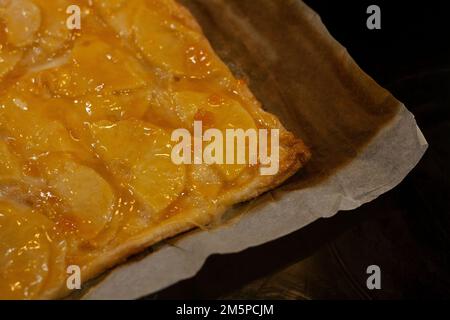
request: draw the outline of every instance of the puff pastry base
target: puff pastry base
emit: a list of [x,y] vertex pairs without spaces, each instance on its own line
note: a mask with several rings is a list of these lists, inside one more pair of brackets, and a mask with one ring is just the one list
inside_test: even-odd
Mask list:
[[[0,36],[0,299],[39,299],[60,298],[70,293],[66,283],[68,265],[80,266],[84,282],[149,246],[162,240],[197,227],[207,225],[218,219],[232,205],[255,197],[279,185],[306,163],[311,155],[303,142],[285,129],[276,117],[264,111],[243,80],[237,80],[214,52],[195,20],[186,9],[172,0],[108,0],[78,1],[81,11],[81,29],[68,30],[66,9],[72,4],[70,0],[2,0],[0,4],[1,31]],[[190,130],[197,119],[211,128],[280,129],[280,168],[278,174],[271,176],[260,176],[257,165],[175,165],[168,156],[173,145],[169,135],[174,129],[183,128]]]

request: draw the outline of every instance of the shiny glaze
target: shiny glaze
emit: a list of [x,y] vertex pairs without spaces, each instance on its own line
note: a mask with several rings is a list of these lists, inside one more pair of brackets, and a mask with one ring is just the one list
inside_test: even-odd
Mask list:
[[171,0],[79,1],[82,8],[82,31],[70,31],[65,28],[65,10],[71,3],[65,0],[1,0],[0,6],[0,298],[29,299],[54,297],[64,290],[67,265],[75,264],[85,269],[93,259],[113,249],[127,240],[192,207],[215,208],[219,194],[246,183],[257,170],[246,166],[174,166],[169,157],[171,145],[170,132],[177,127],[190,129],[194,120],[203,120],[206,124],[223,129],[234,127],[244,128],[269,127],[273,119],[265,115],[256,117],[252,98],[241,94],[245,84],[236,80],[225,66],[215,55],[196,24]]

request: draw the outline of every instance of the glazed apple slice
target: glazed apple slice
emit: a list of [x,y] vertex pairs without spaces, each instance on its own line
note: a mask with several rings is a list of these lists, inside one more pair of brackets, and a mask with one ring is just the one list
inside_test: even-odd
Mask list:
[[[243,106],[238,102],[232,99],[225,94],[207,94],[199,92],[189,91],[182,91],[174,94],[174,100],[181,110],[189,110],[192,112],[184,114],[193,115],[188,121],[201,121],[203,126],[203,130],[212,129],[217,129],[221,131],[224,137],[223,144],[224,149],[223,156],[227,154],[225,137],[227,129],[241,129],[245,131],[249,129],[256,129],[256,125],[253,119]],[[236,164],[236,156],[232,164],[226,164],[224,159],[224,164],[218,164],[216,165],[227,181],[235,181],[249,165],[243,164]],[[204,142],[204,147],[209,143]],[[237,150],[235,144],[235,151]]]
[[54,246],[49,240],[49,234],[45,231],[50,229],[52,225],[51,221],[41,214],[33,211],[29,208],[7,202],[0,201],[0,299],[32,299],[40,295],[49,276],[50,264],[52,260],[51,255],[59,256],[60,252],[52,252]]
[[68,108],[72,108],[70,112],[66,112],[66,118],[74,117],[78,123],[89,122],[94,122],[103,120],[116,121],[124,120],[132,118],[140,118],[146,113],[151,100],[151,91],[145,88],[126,93],[120,95],[110,94],[101,95],[91,94],[86,95],[80,98],[75,99],[72,106],[68,106]]
[[21,168],[19,163],[19,159],[10,151],[8,145],[2,140],[0,140],[0,180],[9,179],[14,179],[20,177],[21,173]]
[[41,25],[41,13],[39,8],[32,0],[8,0],[3,4],[3,8],[0,11],[0,18],[4,24],[8,43],[16,47],[22,47],[30,45],[35,39],[36,34]]
[[42,20],[41,27],[38,33],[36,47],[39,50],[34,50],[35,55],[35,60],[39,58],[47,58],[52,56],[65,46],[66,43],[71,39],[72,31],[67,27],[66,23],[68,16],[66,10],[73,2],[69,0],[32,0],[41,9]]
[[[225,98],[223,100],[219,98],[220,99],[213,103],[210,102],[203,108],[199,112],[196,117],[197,120],[203,120],[210,126],[218,129],[222,131],[224,135],[224,143],[226,146],[226,129],[242,130],[246,131],[250,129],[256,130],[255,122],[248,112],[237,102],[233,100]],[[226,163],[217,165],[218,169],[223,173],[227,181],[233,181],[243,174],[243,171],[249,168],[249,164],[237,164],[237,154],[238,150],[236,142],[234,145],[233,164],[226,164]],[[225,154],[231,151],[225,150],[224,153]]]
[[198,111],[197,97],[189,92],[172,92],[169,90],[161,90],[155,89],[152,95],[152,98],[147,111],[146,117],[150,122],[174,129],[181,128],[192,129],[195,116]]
[[192,189],[195,190],[201,194],[207,199],[215,199],[222,189],[223,187],[223,180],[220,175],[213,166],[203,165],[190,165],[190,184]]
[[55,95],[69,97],[79,97],[89,93],[98,95],[114,93],[118,94],[132,90],[141,88],[146,86],[149,80],[138,61],[129,55],[127,55],[119,49],[108,44],[96,36],[86,35],[77,40],[71,53],[69,63],[61,67],[50,70],[44,73],[43,76],[50,89]]
[[115,198],[113,190],[109,184],[92,168],[79,164],[66,154],[60,153],[51,155],[39,159],[39,165],[43,175],[47,182],[50,192],[62,202],[58,213],[60,216],[55,218],[66,222],[70,222],[75,230],[77,235],[82,239],[92,239],[100,233],[110,221],[112,217]]
[[1,100],[2,106],[2,111],[0,114],[0,126],[4,132],[4,135],[10,139],[12,144],[26,157],[38,157],[45,153],[62,151],[71,152],[82,156],[83,152],[76,144],[65,127],[58,121],[47,118],[35,109],[41,108],[44,103],[40,100],[33,99],[33,97],[23,95],[16,91],[12,91],[4,95]]
[[104,121],[96,123],[92,126],[92,133],[94,140],[95,150],[106,163],[110,171],[123,186],[131,190],[147,209],[156,214],[168,207],[182,193],[185,183],[185,167],[176,165],[172,162],[171,157],[172,144],[169,133],[155,126],[136,120],[131,120],[114,123]]
[[153,66],[181,76],[187,76],[195,78],[205,78],[220,70],[226,74],[227,70],[216,59],[212,59],[212,51],[208,43],[203,38],[199,27],[188,18],[188,13],[180,9],[174,1],[145,1],[141,0],[121,1],[94,0],[94,4],[104,18],[117,34],[133,43]]
[[207,43],[198,32],[192,30],[180,23],[159,17],[159,13],[144,7],[136,12],[133,26],[135,43],[145,56],[154,66],[168,70],[169,72],[183,76],[202,78],[208,77],[218,69],[216,59],[211,59],[212,53]]
[[22,57],[22,51],[18,50],[14,50],[0,49],[0,80],[1,80],[14,69],[19,62]]
[[104,20],[108,22],[109,26],[118,34],[122,37],[127,38],[131,36],[132,28],[133,17],[136,11],[140,4],[138,0],[93,0],[95,8],[100,14]]

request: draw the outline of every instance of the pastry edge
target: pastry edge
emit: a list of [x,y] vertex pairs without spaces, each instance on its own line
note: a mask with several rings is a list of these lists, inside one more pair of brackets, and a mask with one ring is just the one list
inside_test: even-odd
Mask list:
[[[89,263],[82,271],[82,282],[85,283],[93,279],[106,271],[127,261],[132,256],[139,253],[160,242],[174,237],[186,232],[196,229],[200,226],[207,226],[221,218],[226,211],[236,204],[244,202],[252,199],[279,186],[304,166],[311,156],[309,150],[305,145],[302,140],[295,138],[293,134],[281,127],[281,138],[280,147],[288,150],[280,160],[280,169],[278,174],[273,176],[259,176],[249,184],[245,185],[223,198],[219,206],[214,210],[205,214],[201,215],[198,209],[192,209],[188,212],[184,212],[178,217],[176,216],[149,230],[144,232],[112,250],[103,254]],[[72,293],[65,286],[59,289],[50,291],[41,296],[41,299],[49,299],[68,296]],[[192,220],[188,219],[190,217],[196,217]]]

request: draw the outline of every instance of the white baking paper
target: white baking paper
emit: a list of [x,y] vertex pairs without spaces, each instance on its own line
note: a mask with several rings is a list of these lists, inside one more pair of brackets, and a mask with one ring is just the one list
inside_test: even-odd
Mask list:
[[[208,256],[215,254],[223,254],[239,252],[253,246],[257,246],[293,232],[323,217],[330,217],[343,210],[351,210],[371,201],[398,185],[417,164],[427,149],[427,143],[416,123],[414,117],[400,102],[399,110],[395,117],[381,130],[367,147],[351,162],[337,171],[332,177],[312,187],[287,192],[282,188],[263,196],[253,204],[245,206],[246,212],[225,225],[206,231],[196,231],[183,235],[176,240],[175,244],[165,244],[138,261],[132,261],[116,268],[108,274],[96,285],[88,289],[83,299],[135,299],[156,292],[180,281],[194,276],[201,268]],[[331,43],[334,41],[314,13],[305,5],[300,2],[300,8],[319,32]],[[335,50],[342,51],[342,47],[335,43]],[[210,0],[217,4],[220,0]]]

